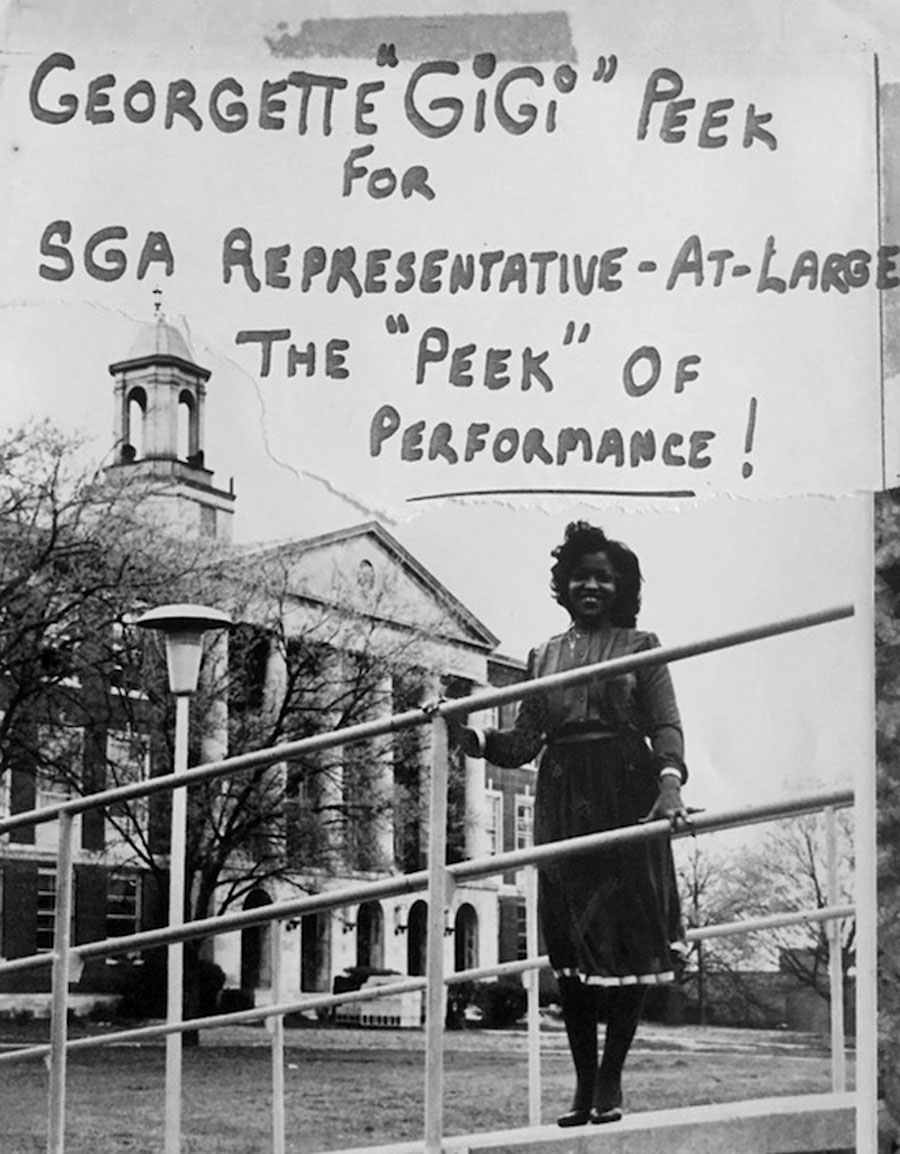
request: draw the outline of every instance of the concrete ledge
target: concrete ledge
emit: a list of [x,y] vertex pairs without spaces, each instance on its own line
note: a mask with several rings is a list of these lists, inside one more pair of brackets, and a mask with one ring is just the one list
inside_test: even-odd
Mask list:
[[[562,1130],[555,1125],[480,1134],[446,1137],[442,1145],[446,1154],[585,1154],[659,1154],[723,1154],[803,1154],[852,1152],[855,1145],[855,1096],[848,1093],[754,1100],[627,1115],[619,1123]],[[343,1154],[422,1154],[423,1141],[361,1148]]]

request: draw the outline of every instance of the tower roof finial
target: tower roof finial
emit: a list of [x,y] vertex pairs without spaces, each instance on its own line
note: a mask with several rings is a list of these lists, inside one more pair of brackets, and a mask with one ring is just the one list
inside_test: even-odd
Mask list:
[[152,290],[154,298],[154,317],[158,320],[164,320],[163,306],[162,301],[162,289],[158,286]]

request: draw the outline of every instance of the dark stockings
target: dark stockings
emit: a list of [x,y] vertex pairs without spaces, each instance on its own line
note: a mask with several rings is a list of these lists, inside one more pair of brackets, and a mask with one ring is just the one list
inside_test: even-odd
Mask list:
[[602,1111],[622,1104],[621,1080],[622,1071],[636,1031],[645,992],[641,986],[628,986],[611,991],[607,998],[609,1008],[602,1062],[598,1065],[598,999],[596,991],[574,978],[562,977],[559,981],[562,1011],[576,1075],[576,1086],[571,1111],[586,1112],[593,1106]]
[[592,1105],[598,1058],[597,1008],[593,992],[576,978],[560,977],[559,985],[563,1017],[576,1075],[576,1086],[571,1111],[587,1113]]
[[645,994],[645,988],[640,986],[627,986],[614,991],[609,1000],[609,1011],[602,1062],[597,1072],[593,1105],[600,1110],[622,1105],[621,1081],[623,1068],[635,1035]]

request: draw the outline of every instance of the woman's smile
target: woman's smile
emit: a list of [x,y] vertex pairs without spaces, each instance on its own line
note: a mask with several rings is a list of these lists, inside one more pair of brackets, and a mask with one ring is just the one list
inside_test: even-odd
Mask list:
[[596,552],[583,555],[571,571],[567,588],[569,608],[576,624],[593,625],[605,622],[609,616],[610,607],[616,595],[617,581],[616,574],[605,552]]

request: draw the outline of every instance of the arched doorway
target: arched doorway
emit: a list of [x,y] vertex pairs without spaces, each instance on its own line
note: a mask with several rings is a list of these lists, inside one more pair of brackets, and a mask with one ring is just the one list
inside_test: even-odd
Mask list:
[[381,905],[378,901],[369,901],[361,904],[357,914],[356,965],[360,967],[379,969],[384,969],[384,917]]
[[469,903],[463,903],[458,909],[455,920],[454,961],[454,970],[458,972],[464,970],[473,969],[478,966],[478,919],[476,909]]
[[427,927],[428,908],[426,901],[418,900],[410,907],[407,928],[407,973],[411,976],[423,976],[426,971]]
[[[241,989],[250,990],[271,985],[271,928],[269,924],[246,927],[241,932]],[[243,904],[244,911],[259,908],[272,903],[269,896],[263,889],[255,889],[249,893]]]

